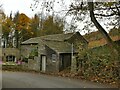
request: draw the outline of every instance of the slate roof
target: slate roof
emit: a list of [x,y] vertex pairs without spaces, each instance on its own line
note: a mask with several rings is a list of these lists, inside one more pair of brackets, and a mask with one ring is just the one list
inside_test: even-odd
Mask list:
[[[49,35],[38,37],[32,38],[27,40],[21,43],[24,45],[25,44],[29,44],[27,45],[32,44],[43,44],[47,46],[57,52],[62,53],[71,53],[71,47],[72,47],[70,43],[64,41],[70,38],[75,34],[73,33],[69,33],[67,34],[59,34]],[[83,38],[81,35],[79,36]]]
[[53,50],[60,53],[71,53],[71,44],[67,43],[68,42],[56,41],[44,41],[44,44]]
[[27,40],[21,43],[24,44],[31,44],[36,43],[36,44],[40,42],[40,40],[44,40],[57,41],[63,41],[69,38],[75,34],[73,33],[70,33],[66,34],[59,34],[49,35],[38,37],[32,38]]
[[73,33],[69,33],[67,34],[58,34],[50,35],[42,36],[41,39],[46,40],[61,41],[63,41],[73,36],[75,34]]
[[38,44],[40,42],[41,38],[39,37],[34,37],[36,38],[31,38],[21,43],[22,44]]

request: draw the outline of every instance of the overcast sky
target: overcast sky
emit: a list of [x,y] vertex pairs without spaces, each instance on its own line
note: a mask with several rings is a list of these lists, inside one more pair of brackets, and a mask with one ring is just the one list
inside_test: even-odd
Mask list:
[[[25,13],[28,17],[33,17],[34,15],[35,14],[42,11],[40,11],[40,8],[38,8],[33,11],[32,10],[30,7],[32,3],[33,5],[33,0],[0,0],[0,4],[3,4],[3,6],[2,6],[4,11],[6,15],[10,15],[11,10],[13,14],[14,15],[18,10],[20,14],[21,13]],[[79,28],[80,30],[84,29],[83,28],[84,23],[83,22],[79,22],[80,27]],[[59,5],[56,5],[55,8],[58,12],[59,10],[57,9],[61,9],[63,8],[59,7]],[[102,26],[104,26],[103,21],[101,23]],[[81,35],[82,34],[85,33],[81,31]],[[68,5],[69,5],[68,1],[67,4]],[[68,21],[70,21],[69,18]],[[60,15],[62,15],[61,13]]]
[[24,13],[29,17],[35,16],[33,15],[38,12],[37,8],[35,11],[32,11],[30,7],[33,1],[34,0],[0,0],[0,4],[3,4],[3,6],[2,6],[5,13],[5,14],[9,15],[11,11],[14,13],[16,13],[18,10],[20,13]]

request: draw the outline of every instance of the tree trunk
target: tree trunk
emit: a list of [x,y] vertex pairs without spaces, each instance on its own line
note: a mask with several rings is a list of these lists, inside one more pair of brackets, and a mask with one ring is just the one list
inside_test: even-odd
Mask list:
[[6,39],[6,48],[10,47],[9,46],[9,39],[8,41],[9,38],[7,34]]
[[112,40],[108,34],[104,29],[98,22],[96,19],[93,11],[94,11],[94,6],[93,2],[88,2],[89,11],[90,13],[91,21],[93,22],[96,27],[100,32],[103,36],[107,42],[111,49],[113,49],[113,53],[114,51],[117,55],[119,51],[117,47]]
[[16,45],[15,43],[16,46],[14,47],[18,48],[19,44],[19,39],[18,34],[18,30],[15,30],[15,35]]
[[4,40],[3,44],[3,48],[7,48],[8,46],[8,35],[7,34],[3,36]]
[[5,45],[6,43],[5,36],[3,36],[4,40],[3,41],[3,48],[7,47]]

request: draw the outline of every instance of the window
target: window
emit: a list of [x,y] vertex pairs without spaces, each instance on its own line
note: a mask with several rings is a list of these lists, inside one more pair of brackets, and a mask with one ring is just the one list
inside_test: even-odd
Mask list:
[[56,54],[52,54],[52,62],[56,62],[56,56],[57,58]]
[[11,55],[10,55],[6,57],[6,62],[15,62],[15,56]]

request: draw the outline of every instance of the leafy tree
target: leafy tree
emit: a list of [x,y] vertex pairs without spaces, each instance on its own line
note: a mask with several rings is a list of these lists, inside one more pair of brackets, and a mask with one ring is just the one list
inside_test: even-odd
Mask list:
[[30,22],[29,16],[28,18],[25,14],[21,13],[20,15],[19,13],[18,22],[17,29],[20,30],[25,30],[23,29],[29,30],[29,26]]
[[15,47],[18,48],[19,44],[18,40],[19,41],[18,31],[17,26],[18,26],[18,22],[19,12],[17,12],[14,17],[13,20],[14,24],[15,22],[14,26],[15,34],[14,33],[16,43],[14,44],[16,44]]
[[40,29],[40,24],[39,26],[40,22],[40,19],[38,15],[36,13],[32,19],[31,18],[31,23],[30,28],[31,26],[31,32],[33,36],[33,37],[37,37],[38,36],[38,32]]
[[56,19],[51,16],[50,16],[45,20],[43,22],[42,30],[40,30],[40,35],[45,35],[58,34],[63,33],[63,29],[64,27],[63,23],[60,19]]
[[2,30],[4,42],[4,47],[3,45],[4,48],[10,46],[7,44],[9,44],[8,40],[9,38],[9,34],[12,28],[13,24],[12,20],[8,17],[4,19],[2,23]]
[[30,24],[31,21],[29,17],[28,18],[25,14],[21,13],[20,15],[18,11],[15,15],[14,20],[13,18],[15,31],[16,44],[16,48],[18,48],[20,43],[25,40],[31,37],[31,33]]
[[[2,32],[2,22],[3,24],[4,15],[5,15],[2,9],[2,6],[0,4],[0,38],[1,40],[3,35]],[[0,42],[0,47],[2,47],[2,39]]]
[[20,32],[21,37],[20,35],[21,39],[21,41],[23,41],[29,39],[31,35],[31,29],[30,25],[31,21],[30,18],[25,15],[26,14],[21,13],[19,16],[18,21],[18,26],[17,27]]
[[[0,5],[0,30],[1,28],[0,33],[0,39],[2,39],[1,42],[0,42],[2,47],[5,48],[9,47],[10,45],[10,39],[9,41],[10,37],[10,34],[11,30],[13,27],[13,23],[11,19],[9,18],[11,17],[6,17],[6,16],[2,8],[2,5]],[[3,43],[3,47],[2,45]]]

